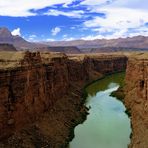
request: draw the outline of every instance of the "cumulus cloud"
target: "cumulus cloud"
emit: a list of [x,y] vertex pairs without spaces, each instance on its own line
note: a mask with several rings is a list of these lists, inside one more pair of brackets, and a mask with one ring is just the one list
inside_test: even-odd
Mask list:
[[144,26],[140,28],[136,28],[132,29],[132,31],[129,29],[120,29],[112,30],[111,29],[112,33],[104,33],[104,31],[106,31],[107,30],[102,30],[103,32],[98,34],[96,35],[90,35],[80,38],[84,40],[88,40],[103,39],[113,39],[124,38],[137,36],[141,35],[142,36],[148,36],[148,28]]
[[38,37],[34,34],[30,35],[28,39],[31,41],[36,41],[34,40]]
[[69,37],[71,38],[64,38],[61,40],[66,41],[72,41],[77,39],[73,37]]
[[[147,0],[79,0],[81,1],[75,0],[42,0],[38,1],[34,0],[1,0],[0,5],[0,16],[24,17],[31,16],[39,15],[36,11],[50,6],[50,10],[46,10],[40,11],[40,15],[58,16],[65,16],[72,20],[68,21],[70,22],[74,21],[78,23],[76,29],[73,25],[69,26],[71,32],[78,28],[83,28],[79,31],[90,35],[84,37],[89,39],[106,38],[108,39],[113,38],[133,36],[137,35],[141,35],[148,36],[148,26],[145,24],[148,23],[148,4]],[[52,35],[55,36],[61,31],[61,28],[57,27],[51,30]],[[14,30],[13,34],[21,35],[19,27]],[[100,13],[105,14],[101,17]],[[76,1],[78,3],[72,3]],[[67,34],[66,30],[64,33]],[[67,23],[66,25],[63,27],[66,27]],[[34,37],[29,37],[32,38]]]
[[109,2],[113,0],[85,0],[81,2],[80,5],[85,5],[92,6],[96,6],[107,3],[108,2]]
[[100,27],[98,26],[109,28],[116,28],[120,29],[129,28],[133,28],[138,27],[148,22],[148,17],[147,12],[139,11],[133,9],[125,8],[105,8],[103,9],[99,9],[106,13],[106,17],[104,18],[99,17],[95,17],[92,19],[85,22],[84,25],[87,27]]
[[29,10],[35,10],[42,9],[46,7],[53,6],[59,4],[67,5],[72,3],[75,0],[37,0],[39,1],[35,0],[12,0],[14,1],[10,0],[1,0],[0,3],[0,15],[3,16],[7,16],[20,17],[33,16],[37,15],[37,13]]
[[15,29],[10,33],[15,36],[17,35],[21,36],[21,33],[20,28],[17,28]]
[[57,27],[56,27],[52,29],[51,32],[53,36],[57,35],[61,30],[61,28]]
[[47,38],[46,41],[49,42],[55,41],[55,39],[49,38]]
[[83,16],[84,12],[84,11],[81,10],[73,11],[66,12],[53,9],[51,9],[46,13],[43,14],[48,15],[57,16],[61,15],[73,18],[80,18]]
[[147,0],[115,0],[108,6],[110,7],[114,8],[112,7],[116,8],[114,7],[118,8],[116,7],[121,8],[127,8],[141,10],[147,10],[148,9]]
[[64,33],[63,38],[65,38],[69,35],[65,34]]
[[[143,31],[148,29],[147,28],[145,25],[148,21],[148,10],[145,8],[148,6],[143,6],[146,4],[141,1],[143,1],[147,2],[145,0],[139,1],[141,0],[130,0],[132,1],[124,0],[114,0],[116,1],[112,1],[112,3],[105,5],[101,6],[103,7],[98,7],[95,5],[92,7],[90,7],[90,11],[92,12],[103,13],[105,14],[105,17],[101,18],[103,17],[96,16],[91,19],[87,20],[83,23],[84,27],[90,28],[92,31],[99,32],[97,33],[101,35],[92,36],[88,36],[88,38],[97,38],[95,37],[102,38],[108,38],[108,39],[112,38],[125,37],[137,35],[141,35],[148,36],[147,31]],[[84,2],[89,1],[90,3],[90,1],[94,2],[92,0],[87,0]],[[138,7],[138,5],[140,6],[142,7]]]
[[124,38],[128,37],[126,35],[125,37],[125,33],[124,35],[125,31],[118,31],[120,32],[116,32],[112,34],[101,35],[103,34],[95,35],[90,35],[80,38],[83,40],[90,40],[103,39],[117,39],[121,37]]

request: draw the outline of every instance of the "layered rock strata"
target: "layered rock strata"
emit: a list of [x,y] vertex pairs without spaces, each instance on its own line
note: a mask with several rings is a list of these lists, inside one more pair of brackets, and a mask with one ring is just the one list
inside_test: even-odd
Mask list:
[[74,127],[78,124],[83,122],[86,117],[87,109],[84,105],[84,98],[82,98],[82,89],[85,84],[106,74],[125,70],[126,66],[127,58],[122,55],[89,55],[69,56],[59,53],[43,53],[35,52],[37,53],[23,52],[8,52],[0,54],[0,126],[0,148],[39,148],[43,147],[54,148],[59,148],[66,147],[74,135]]
[[148,146],[148,54],[139,54],[129,58],[127,66],[126,75],[126,85],[125,90],[126,94],[125,101],[124,101],[127,107],[127,111],[130,116],[131,116],[132,128],[131,143],[129,147],[134,148],[147,148]]

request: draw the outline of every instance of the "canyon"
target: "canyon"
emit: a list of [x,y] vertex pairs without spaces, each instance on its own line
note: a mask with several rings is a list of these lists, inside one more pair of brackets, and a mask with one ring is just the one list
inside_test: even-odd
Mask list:
[[148,148],[148,1],[144,0],[79,0],[0,0],[0,148]]
[[83,90],[84,86],[95,80],[116,72],[126,71],[125,88],[125,98],[123,101],[126,106],[131,119],[132,129],[130,148],[147,148],[148,124],[148,92],[147,94],[148,88],[148,55],[145,53],[128,54],[130,53],[117,53],[107,54],[103,53],[97,54],[76,54],[78,55],[52,52],[30,52],[28,51],[24,52],[18,51],[20,52],[1,52],[0,55],[0,128],[0,148],[38,148],[43,147],[58,148],[67,147],[69,142],[74,138],[74,127],[83,122],[86,118],[88,109],[84,104],[86,95]]
[[111,55],[102,54],[80,55],[67,55],[62,53],[36,52],[1,52],[0,57],[0,133],[0,148],[13,148],[20,147],[24,148],[53,147],[53,148],[66,147],[74,136],[74,127],[82,122],[86,119],[87,111],[88,110],[84,105],[85,99],[85,95],[82,88],[88,83],[107,74],[122,71],[126,69],[127,56],[115,54]]

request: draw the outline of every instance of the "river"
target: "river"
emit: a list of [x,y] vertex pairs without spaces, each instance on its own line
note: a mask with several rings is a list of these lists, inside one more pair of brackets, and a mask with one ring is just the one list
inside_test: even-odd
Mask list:
[[130,143],[130,135],[131,131],[130,120],[126,114],[125,113],[126,108],[125,107],[123,103],[115,98],[110,96],[111,92],[117,90],[119,86],[123,85],[124,81],[124,73],[117,73],[106,77],[93,83],[86,88],[88,95],[86,102],[86,107],[90,107],[89,114],[86,121],[82,124],[78,125],[75,129],[75,137],[71,143],[70,144],[70,148],[127,148],[129,143]]

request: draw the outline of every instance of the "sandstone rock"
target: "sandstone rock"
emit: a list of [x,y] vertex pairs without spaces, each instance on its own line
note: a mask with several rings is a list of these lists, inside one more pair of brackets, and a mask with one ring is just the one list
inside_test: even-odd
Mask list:
[[[25,146],[36,147],[43,147],[48,145],[48,147],[53,148],[66,147],[68,143],[74,137],[74,127],[85,120],[86,116],[86,112],[87,110],[84,105],[84,99],[81,98],[83,85],[103,75],[124,70],[126,66],[127,58],[122,55],[94,55],[70,57],[60,53],[50,53],[46,52],[42,53],[37,52],[33,53],[27,52],[20,52],[14,53],[10,52],[5,55],[4,52],[0,57],[0,121],[0,137],[1,141],[0,143],[5,144],[5,147],[21,147]],[[8,142],[3,143],[3,137],[10,137],[4,140]]]
[[128,109],[130,110],[132,122],[132,136],[130,148],[147,148],[148,146],[148,139],[147,141],[148,135],[148,106],[147,108],[148,100],[148,54],[141,54],[130,58],[129,59],[127,66],[126,75],[126,94],[125,103]]

